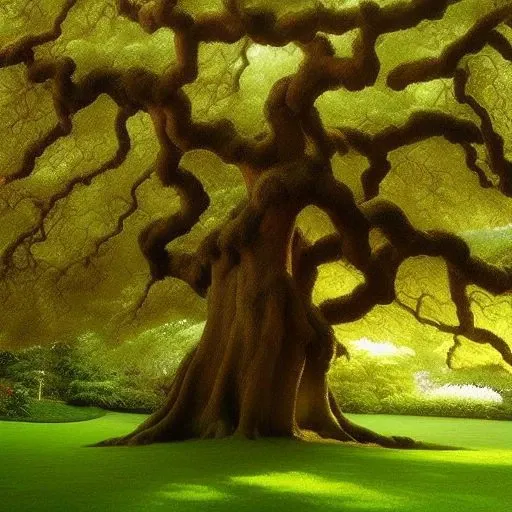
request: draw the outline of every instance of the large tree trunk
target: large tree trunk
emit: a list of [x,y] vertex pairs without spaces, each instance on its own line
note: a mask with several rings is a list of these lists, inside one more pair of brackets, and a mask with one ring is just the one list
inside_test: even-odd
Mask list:
[[309,298],[299,291],[290,271],[290,242],[294,223],[286,219],[286,212],[280,210],[278,217],[267,215],[258,227],[258,236],[234,250],[230,240],[218,243],[220,253],[212,266],[212,277],[208,295],[208,316],[204,332],[198,345],[183,361],[177,372],[165,404],[134,432],[122,438],[105,441],[102,445],[123,444],[138,444],[195,438],[217,438],[234,435],[249,438],[272,436],[306,439],[313,436],[348,441],[376,442],[391,446],[397,445],[397,439],[385,438],[353,425],[342,415],[328,389],[327,372],[334,355],[336,342],[332,329],[309,302]]

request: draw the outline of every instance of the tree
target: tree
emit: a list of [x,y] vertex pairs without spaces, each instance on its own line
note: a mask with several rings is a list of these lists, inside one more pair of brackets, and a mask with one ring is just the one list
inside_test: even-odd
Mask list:
[[[381,436],[351,423],[339,409],[328,385],[327,372],[333,359],[347,352],[334,336],[333,325],[353,323],[381,306],[397,305],[415,319],[454,337],[448,362],[462,339],[492,347],[510,365],[512,352],[504,337],[475,322],[474,302],[478,292],[491,301],[499,295],[507,302],[512,288],[512,267],[490,263],[473,254],[465,238],[446,229],[454,226],[444,212],[448,200],[472,201],[459,216],[475,210],[475,225],[499,227],[510,221],[512,186],[510,124],[500,90],[481,95],[477,89],[492,75],[491,89],[510,86],[512,4],[508,1],[413,0],[409,2],[245,2],[238,0],[214,2],[119,0],[115,14],[109,1],[64,0],[44,13],[53,21],[49,28],[32,12],[45,2],[10,1],[3,10],[26,22],[17,29],[24,35],[7,34],[0,55],[0,68],[9,79],[4,95],[17,113],[8,128],[9,148],[2,188],[4,219],[23,217],[4,244],[1,269],[6,303],[21,276],[50,276],[76,290],[88,286],[89,272],[104,246],[125,231],[127,220],[142,210],[138,193],[156,172],[163,188],[176,191],[180,208],[153,219],[139,232],[138,241],[151,273],[141,297],[126,308],[135,313],[143,307],[154,285],[171,277],[182,281],[207,301],[207,322],[199,343],[182,361],[164,406],[134,432],[106,444],[134,444],[198,437],[221,437],[230,435],[307,437],[305,431],[344,441],[374,442],[387,446],[412,446],[409,439]],[[93,250],[63,266],[43,248],[66,221],[62,201],[72,210],[75,193],[100,181],[104,187],[99,195],[116,212],[114,226],[98,235],[92,208],[85,198],[78,221],[87,226]],[[200,229],[211,200],[200,178],[206,151],[241,173],[247,195],[220,225],[208,232],[193,251],[175,241]],[[399,295],[397,281],[409,262],[423,256],[442,263],[456,320],[434,319],[424,313],[432,294]],[[270,47],[292,52],[298,63],[292,72],[267,59],[260,81],[270,86],[264,105],[264,131],[250,118],[252,97],[242,94],[244,74]],[[121,172],[141,142],[134,144],[129,125],[142,113],[149,117],[158,149],[156,163],[140,173],[145,153],[131,167],[140,171],[127,188]],[[338,297],[313,304],[313,292],[320,266],[340,259],[360,280]],[[299,226],[300,216],[312,206],[329,218],[333,232],[312,241]],[[428,171],[435,200],[414,210],[417,188],[411,169],[395,176],[407,162],[412,168],[419,163]],[[112,139],[97,139],[104,126],[100,109],[115,108],[116,151],[108,160],[103,156]],[[426,153],[410,156],[410,149],[427,142],[449,169],[428,169]],[[88,145],[58,150],[79,128],[90,134]],[[344,155],[366,159],[364,170],[351,172],[338,163]],[[88,159],[104,162],[90,170],[65,169]],[[171,196],[145,202],[165,213]],[[28,337],[32,326],[20,316],[16,328]],[[437,219],[437,228],[421,229],[426,213]],[[121,213],[115,207],[122,187],[128,195]],[[354,110],[363,113],[358,125],[345,120]],[[242,97],[248,104],[239,113],[230,112]],[[72,244],[69,235],[60,240],[62,253]],[[151,145],[150,137],[139,128],[135,136]],[[79,117],[96,104],[95,119]],[[209,169],[208,183],[216,182],[215,169]],[[192,153],[194,169],[184,164]],[[122,269],[111,267],[118,281]],[[32,121],[18,125],[24,114]],[[404,160],[394,167],[397,154]]]

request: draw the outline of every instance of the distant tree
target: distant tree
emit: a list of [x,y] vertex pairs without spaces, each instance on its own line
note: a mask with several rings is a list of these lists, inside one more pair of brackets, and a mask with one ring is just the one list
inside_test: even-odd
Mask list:
[[[43,1],[11,0],[1,6],[7,21],[14,11],[17,22],[4,29],[0,63],[6,105],[2,197],[3,219],[16,227],[3,237],[1,268],[4,302],[21,289],[28,296],[21,277],[54,276],[61,294],[73,287],[76,298],[91,287],[92,271],[106,245],[123,232],[131,217],[151,219],[138,236],[139,246],[150,267],[150,278],[141,297],[133,302],[134,290],[126,285],[115,308],[139,312],[156,283],[168,278],[180,279],[207,301],[207,322],[198,345],[181,361],[164,406],[131,434],[103,444],[138,444],[198,437],[255,436],[309,437],[307,432],[344,441],[373,442],[386,446],[412,446],[410,439],[382,436],[351,423],[339,409],[327,383],[327,372],[335,357],[346,353],[330,326],[361,320],[376,307],[397,304],[412,317],[454,337],[447,361],[462,339],[493,347],[507,364],[512,364],[512,351],[502,336],[476,323],[470,286],[489,297],[511,294],[512,267],[494,265],[473,255],[463,237],[445,230],[454,226],[447,213],[447,202],[462,199],[465,205],[453,208],[458,219],[474,216],[491,227],[506,225],[512,212],[511,124],[503,89],[510,86],[512,4],[507,0],[440,0],[324,2],[119,0],[116,12],[109,0],[63,0],[48,8]],[[410,260],[424,256],[444,262],[453,319],[435,319],[425,313],[431,294],[397,296],[397,276]],[[313,291],[320,266],[340,259],[359,276],[357,284],[340,296],[313,304]],[[221,224],[210,228],[206,219],[211,202],[205,186],[228,191],[237,183],[212,154],[241,173],[246,195]],[[298,218],[311,206],[329,218],[333,232],[312,241],[299,226]],[[244,77],[258,64],[263,69],[254,83],[268,84],[263,123],[250,117],[259,96],[250,88],[244,93]],[[111,270],[118,283],[135,268],[128,238]],[[155,172],[163,188],[178,193],[179,210],[168,211],[175,196],[143,195]],[[104,112],[115,110],[115,155],[105,159],[113,141],[106,133]],[[26,309],[14,327],[30,338],[32,314]],[[179,239],[198,230],[206,233],[195,249]],[[158,152],[154,166],[139,146],[157,141]],[[281,50],[299,59],[291,72],[277,56]],[[117,212],[111,230],[102,231],[104,212]],[[34,297],[39,311],[51,307],[44,297]],[[77,257],[70,248],[86,244],[88,252]],[[85,189],[97,191],[79,202],[75,197]],[[361,157],[367,162],[359,174],[354,168]],[[149,116],[155,139],[146,134],[147,122]],[[423,230],[425,215],[437,220]],[[413,149],[427,143],[427,150],[415,155]],[[432,158],[447,168],[425,163]],[[339,165],[345,154],[353,163]],[[80,129],[88,135],[79,142]],[[107,286],[98,279],[93,286]]]

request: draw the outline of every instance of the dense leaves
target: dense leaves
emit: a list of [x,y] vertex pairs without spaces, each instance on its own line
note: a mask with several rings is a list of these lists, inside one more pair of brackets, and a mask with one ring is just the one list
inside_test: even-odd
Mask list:
[[[244,181],[237,171],[258,159],[257,142],[266,141],[286,153],[271,136],[287,136],[278,120],[268,115],[272,87],[281,79],[290,79],[287,106],[299,111],[306,96],[313,101],[324,134],[335,147],[329,158],[335,177],[348,186],[362,212],[375,196],[401,208],[416,231],[452,231],[468,242],[472,254],[503,268],[510,268],[512,203],[510,197],[512,145],[511,94],[511,3],[506,0],[335,2],[292,1],[179,1],[164,24],[156,11],[158,4],[172,10],[171,2],[10,0],[0,5],[0,216],[0,300],[3,306],[0,343],[11,348],[75,337],[92,330],[114,342],[129,340],[160,324],[186,317],[196,322],[204,319],[205,305],[186,284],[175,279],[153,281],[137,241],[151,223],[180,211],[180,197],[171,187],[161,187],[154,163],[160,148],[151,102],[167,101],[189,133],[176,135],[181,167],[199,178],[210,198],[210,207],[199,214],[187,237],[179,239],[179,250],[192,252],[245,195]],[[472,358],[499,364],[511,338],[512,303],[505,286],[498,291],[485,276],[474,281],[475,267],[467,271],[456,294],[451,259],[424,241],[418,251],[406,252],[391,273],[392,298],[370,306],[365,317],[339,315],[339,303],[334,303],[332,316],[344,320],[335,333],[349,345],[364,335],[448,357],[453,367],[468,365]],[[350,294],[365,282],[365,273],[347,254],[320,267],[313,296],[316,303]],[[297,221],[311,242],[335,230],[326,216],[310,206]],[[368,231],[373,251],[391,242],[400,245],[383,223]],[[168,79],[168,91],[179,90],[178,98],[144,98]],[[246,149],[245,160],[237,155],[237,144]],[[212,28],[225,15],[222,31]],[[209,131],[227,134],[215,139]]]

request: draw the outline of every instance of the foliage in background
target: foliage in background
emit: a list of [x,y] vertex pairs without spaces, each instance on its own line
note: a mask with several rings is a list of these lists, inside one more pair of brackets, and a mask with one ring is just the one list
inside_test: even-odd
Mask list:
[[0,378],[6,378],[23,386],[29,399],[36,400],[38,395],[40,371],[44,371],[43,398],[64,401],[70,404],[98,406],[107,409],[140,412],[152,412],[164,399],[168,385],[182,357],[199,338],[203,325],[187,321],[180,321],[150,330],[118,346],[109,346],[98,333],[87,333],[75,340],[54,343],[50,346],[37,346],[16,352],[0,351]]
[[15,417],[23,417],[29,415],[29,394],[27,389],[23,385],[16,383],[11,386],[10,384],[0,383],[0,416]]
[[366,356],[352,357],[350,361],[343,359],[338,359],[331,369],[329,376],[332,390],[343,409],[349,412],[366,413],[381,412],[381,402],[390,396],[411,393],[414,389],[414,383],[410,367],[387,358]]
[[113,381],[73,381],[70,385],[68,392],[68,403],[75,405],[93,405],[112,410],[125,410],[131,412],[151,412],[157,408],[163,402],[164,394],[158,395],[154,390],[140,389],[136,389],[132,387],[123,387],[119,382]]
[[[138,412],[152,412],[164,399],[168,386],[181,359],[199,338],[204,324],[190,321],[179,321],[151,329],[118,346],[110,346],[98,334],[88,333],[74,341],[56,343],[52,346],[36,347],[14,353],[0,351],[0,377],[19,384],[36,405],[38,382],[34,377],[36,371],[45,371],[44,397],[77,405]],[[352,357],[348,360],[344,357],[335,360],[329,375],[331,388],[339,404],[347,412],[512,419],[512,375],[500,365],[463,366],[457,369],[448,369],[445,364],[443,354],[420,349],[426,342],[414,344],[415,349],[386,342],[379,343],[364,339],[347,343]],[[483,399],[485,393],[475,393],[464,396],[446,394],[439,396],[431,391],[443,389],[444,385],[452,388],[474,386],[473,390],[499,393],[502,402]],[[426,385],[419,385],[419,375],[429,380]]]
[[512,419],[512,375],[500,365],[483,365],[454,369],[447,369],[442,358],[400,355],[388,356],[357,353],[349,362],[344,358],[338,359],[333,365],[329,374],[331,388],[340,406],[348,412],[357,413],[399,414],[406,415],[462,417],[497,419]]

